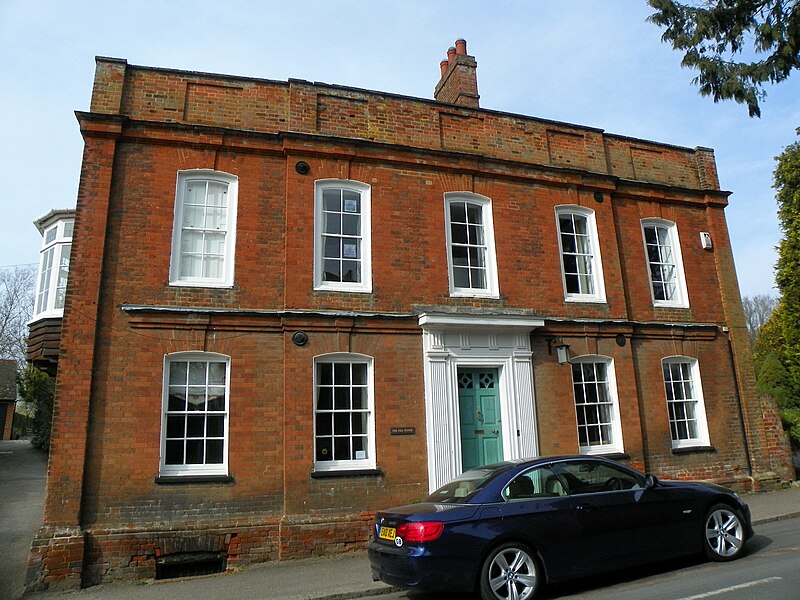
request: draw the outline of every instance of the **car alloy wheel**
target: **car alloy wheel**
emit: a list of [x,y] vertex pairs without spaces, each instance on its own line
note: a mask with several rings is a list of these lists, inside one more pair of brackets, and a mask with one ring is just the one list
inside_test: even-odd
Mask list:
[[704,523],[704,547],[706,555],[713,561],[725,561],[734,559],[740,554],[744,547],[745,539],[743,520],[739,511],[723,504],[717,504],[710,509]]
[[538,569],[536,560],[530,550],[524,545],[517,543],[507,543],[496,548],[487,558],[483,566],[481,576],[481,595],[484,600],[531,600],[535,597],[539,584]]

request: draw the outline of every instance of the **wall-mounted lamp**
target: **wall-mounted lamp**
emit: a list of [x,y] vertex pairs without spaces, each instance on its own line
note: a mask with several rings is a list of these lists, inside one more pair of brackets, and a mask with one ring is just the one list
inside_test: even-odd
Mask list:
[[564,342],[562,338],[547,338],[548,350],[548,354],[553,355],[553,349],[555,349],[558,364],[568,364],[570,361],[570,346]]

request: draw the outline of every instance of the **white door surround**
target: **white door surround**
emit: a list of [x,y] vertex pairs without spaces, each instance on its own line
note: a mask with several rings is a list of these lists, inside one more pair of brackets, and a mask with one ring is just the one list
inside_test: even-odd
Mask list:
[[496,368],[499,374],[500,402],[504,459],[524,458],[538,455],[538,442],[534,402],[530,331],[544,325],[544,320],[530,317],[470,315],[450,313],[422,313],[418,319],[423,331],[427,448],[430,492],[450,481],[462,471],[457,381],[457,367]]

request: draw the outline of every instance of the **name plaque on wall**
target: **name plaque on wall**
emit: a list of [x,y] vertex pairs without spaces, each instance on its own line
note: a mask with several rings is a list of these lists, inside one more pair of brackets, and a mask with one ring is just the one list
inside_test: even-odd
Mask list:
[[416,435],[416,427],[391,427],[390,430],[390,434],[394,436],[395,435]]

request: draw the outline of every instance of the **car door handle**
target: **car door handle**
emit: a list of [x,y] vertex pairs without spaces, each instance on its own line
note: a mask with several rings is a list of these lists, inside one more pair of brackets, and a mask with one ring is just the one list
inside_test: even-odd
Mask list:
[[586,512],[595,510],[595,506],[591,504],[579,504],[581,505],[577,505],[576,509],[582,511],[586,511]]

